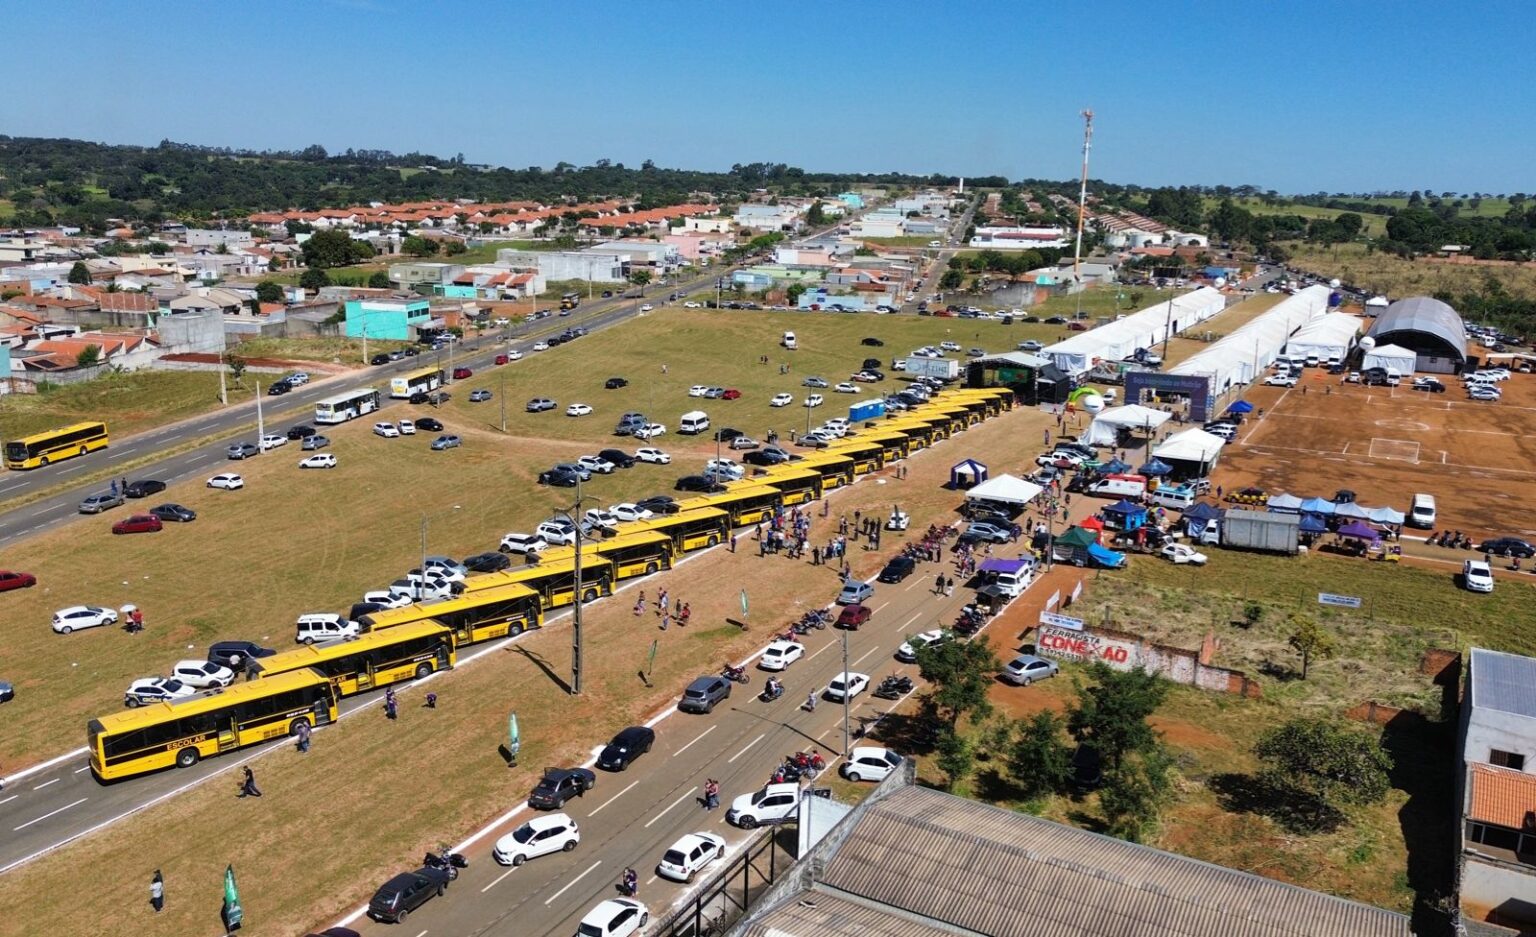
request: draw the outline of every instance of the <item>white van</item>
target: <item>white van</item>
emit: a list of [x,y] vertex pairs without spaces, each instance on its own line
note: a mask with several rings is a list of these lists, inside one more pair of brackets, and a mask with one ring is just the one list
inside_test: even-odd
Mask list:
[[1413,496],[1410,513],[1407,519],[1408,524],[1416,528],[1433,529],[1436,525],[1436,501],[1434,496],[1426,493],[1418,493]]
[[683,414],[679,420],[678,432],[682,434],[693,435],[708,431],[710,427],[710,421],[708,415],[703,411],[695,410]]
[[307,644],[355,636],[361,633],[361,627],[358,622],[346,619],[339,614],[329,613],[308,613],[298,617],[296,628],[296,643]]
[[1150,497],[1153,504],[1169,509],[1184,511],[1196,501],[1196,493],[1192,488],[1181,486],[1163,486],[1151,493]]
[[1092,496],[1115,498],[1140,499],[1146,492],[1147,488],[1145,476],[1126,474],[1111,474],[1091,485],[1086,492]]
[[795,350],[797,347],[797,340],[794,331],[787,331],[783,333],[781,341],[782,346],[788,350]]
[[992,575],[992,582],[1001,592],[1010,597],[1016,597],[1022,594],[1031,581],[1035,572],[1035,564],[1033,558],[1021,557],[1028,565],[1016,572],[999,572]]

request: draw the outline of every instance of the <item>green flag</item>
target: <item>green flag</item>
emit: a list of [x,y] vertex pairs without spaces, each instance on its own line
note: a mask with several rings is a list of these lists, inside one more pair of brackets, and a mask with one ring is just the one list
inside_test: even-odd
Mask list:
[[749,604],[748,595],[745,589],[740,590],[740,605],[742,614],[744,618],[748,616],[749,612]]
[[240,927],[243,922],[243,910],[240,905],[235,877],[231,864],[227,866],[224,879],[224,904],[223,909],[224,919],[227,927],[232,930]]
[[515,710],[509,714],[509,738],[508,747],[512,763],[515,764],[520,751],[521,740],[518,720]]

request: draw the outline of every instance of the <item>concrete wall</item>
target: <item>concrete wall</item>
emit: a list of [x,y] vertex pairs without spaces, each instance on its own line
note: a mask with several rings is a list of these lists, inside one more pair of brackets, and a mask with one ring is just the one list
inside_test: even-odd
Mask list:
[[[1260,685],[1242,672],[1202,662],[1201,651],[1165,645],[1145,640],[1140,634],[1103,627],[1095,627],[1076,632],[1081,644],[1071,647],[1042,642],[1036,651],[1045,656],[1069,660],[1098,659],[1117,669],[1128,670],[1139,666],[1171,681],[1211,691],[1257,698],[1261,695]],[[1053,636],[1069,634],[1065,629],[1043,628],[1040,633]]]
[[1492,912],[1498,921],[1536,923],[1536,876],[1532,870],[1471,856],[1463,855],[1461,872],[1460,903],[1464,910],[1480,918]]
[[1465,762],[1490,763],[1490,753],[1492,749],[1525,755],[1524,773],[1536,775],[1536,721],[1522,716],[1467,705],[1468,713],[1462,750],[1462,756]]
[[173,315],[163,315],[158,318],[157,330],[160,336],[163,353],[197,352],[222,352],[225,347],[224,317],[218,313],[188,313]]

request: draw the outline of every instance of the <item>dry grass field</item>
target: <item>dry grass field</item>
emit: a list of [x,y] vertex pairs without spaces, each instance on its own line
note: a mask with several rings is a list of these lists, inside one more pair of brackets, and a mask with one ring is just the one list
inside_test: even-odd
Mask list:
[[1348,283],[1394,299],[1445,292],[1453,294],[1482,291],[1489,280],[1496,280],[1511,295],[1526,298],[1536,297],[1536,264],[1467,264],[1440,262],[1432,258],[1409,260],[1371,249],[1364,243],[1349,243],[1326,247],[1298,242],[1286,242],[1291,255],[1290,265],[1328,278],[1337,277]]

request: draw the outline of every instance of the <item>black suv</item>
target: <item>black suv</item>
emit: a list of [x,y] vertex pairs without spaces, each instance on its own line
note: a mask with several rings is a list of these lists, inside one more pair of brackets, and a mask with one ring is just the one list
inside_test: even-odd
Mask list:
[[430,432],[442,432],[444,428],[443,424],[438,420],[428,417],[416,418],[414,424],[420,430],[424,430]]
[[546,768],[543,777],[528,798],[528,805],[536,809],[560,809],[570,798],[581,796],[595,784],[596,774],[589,769],[581,768],[562,769],[556,768]]
[[678,709],[685,712],[710,713],[717,704],[731,696],[731,682],[724,677],[716,675],[699,677],[689,684],[678,704]]
[[727,443],[736,438],[747,434],[735,428],[727,427],[719,430],[714,434],[714,438],[718,441]]
[[888,562],[879,574],[877,580],[882,583],[897,583],[902,581],[915,571],[915,562],[912,558],[904,556],[897,556]]
[[289,428],[286,432],[286,437],[290,440],[300,440],[316,434],[316,432],[314,428],[306,424],[299,424]]
[[620,468],[631,468],[637,463],[635,457],[620,450],[610,448],[598,451],[598,456]]
[[861,341],[861,345],[873,347],[883,347],[885,343],[881,339],[873,337],[866,337]]
[[656,737],[653,729],[643,726],[631,726],[617,733],[600,754],[597,763],[601,769],[613,771],[623,771],[641,755],[650,751]]
[[511,558],[499,552],[489,552],[468,557],[462,562],[467,571],[486,573],[503,571],[511,566]]
[[277,651],[248,641],[223,641],[212,644],[208,649],[207,661],[228,668],[237,673],[244,669],[249,660],[273,656]]
[[619,377],[610,377],[605,383],[605,389],[618,389],[628,386],[628,382],[625,378]]
[[129,498],[141,498],[164,491],[166,487],[165,483],[151,479],[131,481],[122,492]]
[[637,502],[637,506],[658,515],[669,515],[679,513],[680,508],[675,499],[666,495],[656,495]]
[[692,475],[679,478],[674,487],[676,491],[707,493],[717,493],[726,491],[725,486],[702,475]]
[[370,360],[370,365],[378,366],[388,364],[391,360],[390,354],[385,353],[381,353],[373,356]]
[[774,449],[747,452],[742,458],[743,463],[758,466],[772,466],[788,461],[787,456],[781,451]]
[[369,903],[368,910],[369,916],[381,922],[398,923],[405,921],[410,911],[417,909],[432,897],[443,895],[450,879],[447,871],[430,868],[422,868],[414,872],[398,874],[378,889]]
[[538,483],[548,485],[562,487],[575,487],[581,479],[579,473],[567,467],[559,466],[541,473],[538,477]]
[[291,384],[283,380],[279,380],[270,385],[266,395],[271,396],[279,396],[288,393],[292,388]]

